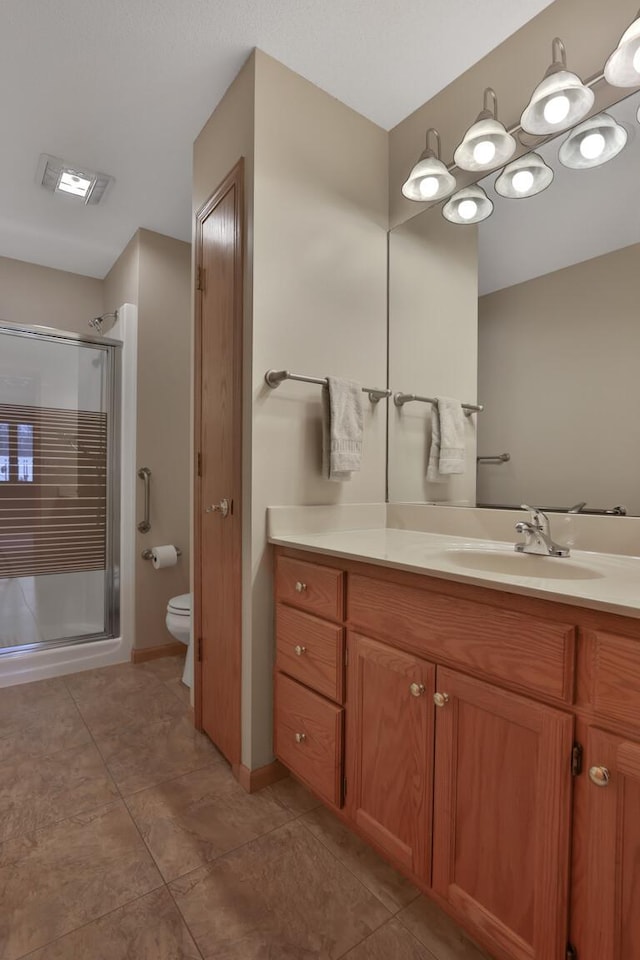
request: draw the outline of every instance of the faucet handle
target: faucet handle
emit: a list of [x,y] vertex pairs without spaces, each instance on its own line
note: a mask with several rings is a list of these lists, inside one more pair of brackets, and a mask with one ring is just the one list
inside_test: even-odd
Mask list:
[[521,509],[528,511],[531,515],[531,522],[539,529],[548,531],[549,527],[549,517],[539,508],[530,506],[526,504],[521,504]]

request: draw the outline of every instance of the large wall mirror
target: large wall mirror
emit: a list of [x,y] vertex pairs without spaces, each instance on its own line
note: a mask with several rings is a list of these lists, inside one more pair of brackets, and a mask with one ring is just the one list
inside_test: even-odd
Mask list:
[[390,233],[390,279],[389,380],[392,390],[432,397],[442,395],[485,406],[466,420],[466,472],[442,483],[426,482],[426,466],[431,437],[431,406],[421,402],[389,406],[389,500],[508,507],[529,503],[551,509],[640,514],[640,93],[634,93],[606,111],[628,133],[625,148],[608,162],[585,169],[568,169],[559,160],[559,152],[568,132],[535,148],[555,173],[551,185],[536,196],[507,200],[494,190],[499,170],[479,182],[495,205],[492,216],[477,225],[454,225],[443,218],[440,205],[429,208]]

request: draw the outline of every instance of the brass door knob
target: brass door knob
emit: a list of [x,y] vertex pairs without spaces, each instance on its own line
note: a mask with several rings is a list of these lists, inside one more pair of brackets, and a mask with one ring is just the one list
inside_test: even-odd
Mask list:
[[449,695],[446,693],[435,692],[433,698],[434,704],[438,707],[444,707],[449,701]]
[[606,767],[596,765],[589,768],[589,778],[596,786],[605,787],[608,785],[610,778],[610,772]]
[[307,586],[304,582],[298,581],[297,581],[295,585],[295,588],[296,592],[301,593],[306,591],[307,590]]
[[306,647],[298,645],[294,646],[294,651],[297,656],[302,656],[306,651]]
[[300,732],[295,734],[295,739],[297,743],[303,743],[305,742],[307,738],[305,733]]
[[410,685],[410,692],[412,696],[417,697],[422,696],[425,692],[425,688],[424,684],[415,682]]

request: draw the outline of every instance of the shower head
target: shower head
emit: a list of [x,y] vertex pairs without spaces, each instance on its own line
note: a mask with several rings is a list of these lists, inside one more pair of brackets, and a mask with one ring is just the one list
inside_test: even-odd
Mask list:
[[100,316],[91,318],[88,322],[89,327],[95,330],[99,335],[103,335],[103,325],[107,320],[111,320],[112,322],[111,326],[117,322],[118,316],[118,312],[117,310],[111,313],[106,313]]

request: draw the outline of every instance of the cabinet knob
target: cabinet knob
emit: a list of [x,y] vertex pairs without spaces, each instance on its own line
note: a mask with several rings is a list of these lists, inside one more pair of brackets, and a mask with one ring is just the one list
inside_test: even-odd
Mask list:
[[299,732],[295,734],[295,741],[298,743],[303,743],[307,740],[306,734],[302,732]]
[[433,698],[434,704],[438,707],[444,707],[449,701],[449,695],[446,693],[435,692]]
[[296,592],[301,593],[305,592],[307,590],[307,586],[304,582],[298,581],[297,581],[295,585],[295,588]]
[[298,645],[294,646],[294,651],[297,656],[302,656],[305,652],[306,654],[306,647]]
[[610,772],[605,766],[591,766],[589,770],[589,778],[596,786],[605,787],[608,785],[610,778]]
[[424,684],[415,682],[410,685],[410,692],[412,696],[417,697],[422,696],[425,692],[425,688]]

